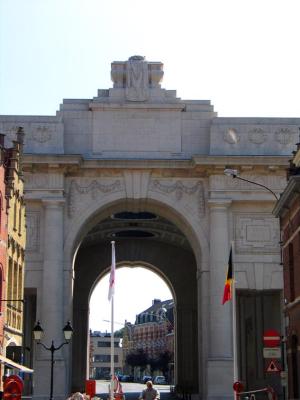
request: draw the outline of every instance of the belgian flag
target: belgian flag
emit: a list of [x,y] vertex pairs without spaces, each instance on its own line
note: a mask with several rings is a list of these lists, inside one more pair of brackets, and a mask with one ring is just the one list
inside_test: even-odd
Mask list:
[[228,301],[232,299],[232,288],[233,274],[232,255],[232,248],[231,246],[230,251],[228,263],[228,267],[226,279],[225,283],[223,296],[222,305],[226,303]]

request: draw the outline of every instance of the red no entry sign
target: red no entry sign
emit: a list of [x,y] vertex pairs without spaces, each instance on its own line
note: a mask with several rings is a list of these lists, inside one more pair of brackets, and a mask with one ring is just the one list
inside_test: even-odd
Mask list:
[[263,342],[265,347],[276,347],[280,345],[280,336],[279,332],[273,329],[268,329],[270,330],[266,330],[263,335]]

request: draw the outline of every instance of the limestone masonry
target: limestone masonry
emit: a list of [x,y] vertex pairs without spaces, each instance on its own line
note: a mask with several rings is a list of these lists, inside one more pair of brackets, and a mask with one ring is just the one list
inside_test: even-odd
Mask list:
[[[61,330],[67,320],[72,320],[74,325],[73,345],[64,346],[55,363],[55,397],[63,399],[72,391],[81,389],[87,376],[87,343],[89,298],[95,284],[110,268],[109,242],[120,226],[113,217],[115,213],[126,211],[135,212],[146,211],[159,216],[146,226],[154,233],[150,239],[117,240],[117,264],[143,265],[159,273],[168,283],[174,295],[175,309],[175,381],[190,391],[195,399],[232,399],[233,370],[231,304],[221,305],[221,300],[231,239],[235,242],[234,262],[238,291],[238,322],[240,331],[239,374],[251,389],[271,382],[281,390],[279,377],[265,377],[261,349],[252,343],[261,343],[260,334],[268,324],[281,329],[280,303],[282,292],[282,270],[280,259],[278,220],[271,214],[276,200],[270,193],[257,186],[223,175],[226,167],[238,169],[242,177],[266,185],[279,195],[286,185],[286,168],[298,136],[300,118],[219,118],[208,100],[183,100],[176,97],[176,91],[161,88],[164,71],[162,62],[149,62],[142,56],[134,56],[125,61],[116,61],[111,64],[112,89],[100,89],[93,99],[65,99],[55,116],[0,116],[0,132],[6,134],[7,143],[14,139],[19,126],[24,127],[24,167],[27,213],[27,234],[25,291],[30,317],[26,318],[26,331],[31,333],[33,321],[40,320],[45,331],[45,342],[62,341]],[[49,385],[49,355],[34,347],[34,398],[47,399]],[[135,222],[137,231],[148,222]],[[25,333],[30,348],[30,335]]]

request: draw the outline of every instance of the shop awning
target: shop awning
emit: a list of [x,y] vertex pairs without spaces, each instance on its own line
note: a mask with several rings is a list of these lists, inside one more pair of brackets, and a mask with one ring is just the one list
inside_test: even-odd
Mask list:
[[32,373],[35,372],[31,369],[27,367],[17,363],[6,357],[2,355],[0,355],[0,363],[7,365],[8,367],[17,369],[22,372],[28,373]]

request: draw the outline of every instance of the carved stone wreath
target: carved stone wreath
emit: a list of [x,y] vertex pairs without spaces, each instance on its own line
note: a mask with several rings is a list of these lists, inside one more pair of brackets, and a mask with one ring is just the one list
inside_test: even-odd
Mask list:
[[35,126],[32,131],[32,139],[37,142],[42,143],[44,143],[50,140],[51,140],[52,135],[52,131],[53,129],[48,126],[44,125],[37,125],[39,126]]
[[248,135],[249,141],[255,144],[261,144],[265,142],[266,140],[266,135],[265,131],[261,128],[254,128],[248,132]]
[[116,181],[110,184],[104,185],[106,184],[101,184],[94,179],[89,185],[85,186],[81,186],[74,180],[71,181],[70,188],[68,198],[68,211],[69,217],[72,217],[76,211],[75,202],[76,192],[80,194],[88,194],[90,193],[93,200],[96,199],[99,192],[103,193],[107,193],[116,192],[122,190],[122,185],[120,180],[116,180]]
[[283,145],[287,145],[292,143],[293,137],[293,133],[290,129],[286,128],[281,128],[276,131],[274,135],[276,141]]
[[199,214],[202,215],[204,214],[205,210],[204,194],[203,183],[199,181],[191,187],[184,185],[181,181],[177,181],[172,185],[164,184],[157,180],[151,181],[150,189],[157,192],[161,192],[166,194],[175,193],[175,196],[178,201],[182,200],[183,194],[192,195],[198,192],[198,206]]

